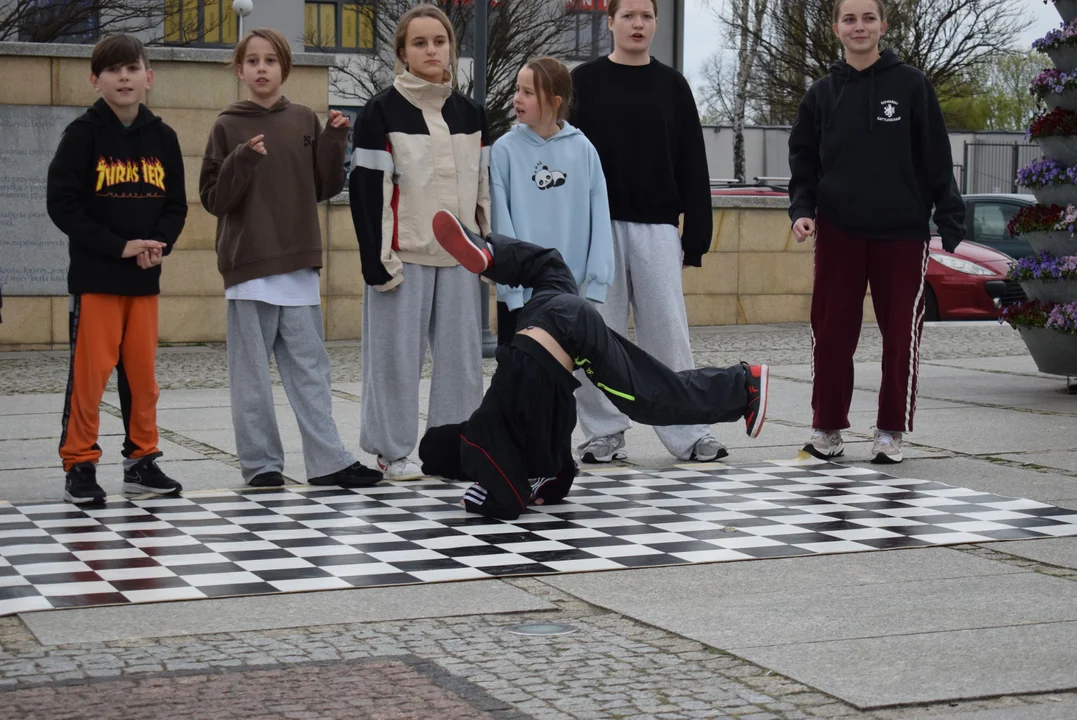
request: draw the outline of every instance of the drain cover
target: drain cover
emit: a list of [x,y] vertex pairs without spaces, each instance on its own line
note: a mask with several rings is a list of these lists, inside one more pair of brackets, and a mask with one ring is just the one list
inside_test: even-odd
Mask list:
[[507,628],[509,632],[520,635],[531,636],[552,636],[569,634],[576,632],[578,628],[568,625],[557,623],[529,623],[511,626]]

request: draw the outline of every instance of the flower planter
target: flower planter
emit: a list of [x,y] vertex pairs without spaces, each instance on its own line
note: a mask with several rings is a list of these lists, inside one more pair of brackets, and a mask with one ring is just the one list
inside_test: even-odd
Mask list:
[[1059,184],[1049,185],[1033,188],[1028,188],[1035,196],[1039,204],[1048,205],[1056,204],[1064,207],[1072,203],[1077,204],[1077,185],[1070,183],[1061,183]]
[[1077,335],[1068,334],[1045,328],[1027,327],[1018,327],[1019,331],[1040,372],[1066,376],[1077,376]]
[[1061,231],[1043,231],[1023,233],[1019,236],[1027,240],[1036,253],[1046,251],[1057,257],[1063,257],[1071,255],[1077,255],[1077,238],[1065,230]]
[[1071,45],[1062,45],[1047,50],[1047,54],[1057,69],[1064,72],[1071,72],[1077,69],[1077,46]]
[[1077,111],[1077,89],[1068,89],[1060,93],[1051,92],[1044,95],[1043,99],[1045,103],[1050,110],[1062,109],[1066,110]]
[[1056,10],[1066,24],[1077,18],[1077,0],[1055,0],[1055,6]]
[[1077,165],[1077,136],[1063,136],[1056,135],[1042,137],[1037,140],[1045,156],[1058,161],[1068,166]]
[[1077,280],[1067,280],[1063,279],[1051,280],[1034,279],[1020,281],[1020,285],[1030,300],[1038,300],[1044,303],[1052,302],[1065,303],[1077,302]]

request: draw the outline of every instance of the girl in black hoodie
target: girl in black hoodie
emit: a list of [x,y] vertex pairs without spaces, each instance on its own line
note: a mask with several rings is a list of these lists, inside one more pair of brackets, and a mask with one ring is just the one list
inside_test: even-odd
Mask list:
[[900,463],[903,433],[913,429],[920,341],[924,316],[931,210],[946,250],[952,252],[965,235],[964,206],[953,177],[949,139],[936,93],[922,72],[903,63],[891,50],[880,52],[879,39],[886,29],[886,10],[882,0],[836,0],[833,29],[845,49],[845,60],[834,63],[828,76],[814,83],[803,99],[790,136],[790,216],[798,243],[815,234],[815,271],[812,304],[813,434],[803,450],[824,460],[844,453],[841,430],[849,427],[848,414],[853,392],[853,356],[859,340],[864,297],[870,281],[874,309],[883,339],[882,377],[872,462]]

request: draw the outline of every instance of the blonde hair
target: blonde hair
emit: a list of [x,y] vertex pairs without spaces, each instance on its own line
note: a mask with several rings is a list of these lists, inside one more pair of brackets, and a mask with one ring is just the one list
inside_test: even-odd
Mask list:
[[554,98],[561,98],[562,102],[556,113],[556,121],[563,121],[567,118],[572,96],[572,81],[570,72],[564,64],[554,58],[546,56],[533,59],[525,63],[525,68],[531,70],[538,100],[540,116],[543,112],[544,98],[552,103]]
[[444,27],[448,36],[450,48],[449,66],[447,70],[449,77],[443,79],[447,82],[451,82],[457,75],[457,45],[455,33],[451,22],[445,13],[434,4],[424,3],[411,8],[400,17],[394,36],[394,49],[396,58],[393,71],[394,77],[408,70],[402,56],[406,47],[408,27],[411,21],[417,18],[431,18],[439,21]]
[[238,69],[243,65],[249,43],[253,38],[258,37],[263,39],[270,43],[280,64],[282,77],[281,82],[287,81],[292,66],[292,57],[289,43],[281,33],[273,29],[267,28],[258,28],[248,32],[236,46],[232,56],[232,65]]

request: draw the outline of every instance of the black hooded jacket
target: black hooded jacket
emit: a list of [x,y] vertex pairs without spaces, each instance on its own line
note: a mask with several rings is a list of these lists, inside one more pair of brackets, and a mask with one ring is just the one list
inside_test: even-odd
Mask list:
[[929,222],[933,205],[935,221],[945,248],[952,251],[965,236],[965,209],[953,175],[951,147],[942,111],[933,87],[922,72],[903,63],[891,50],[884,50],[878,62],[860,72],[841,60],[831,66],[830,74],[814,83],[803,99],[789,139],[791,219],[814,218],[817,213],[852,235],[879,240],[929,240]]
[[67,127],[48,170],[47,213],[58,228],[69,237],[68,289],[71,294],[92,293],[135,296],[159,294],[160,266],[140,269],[135,257],[121,258],[126,242],[137,239],[155,240],[166,243],[165,254],[169,254],[185,223],[187,208],[183,162],[176,133],[143,104],[131,126],[126,129],[104,100],[100,100]]

